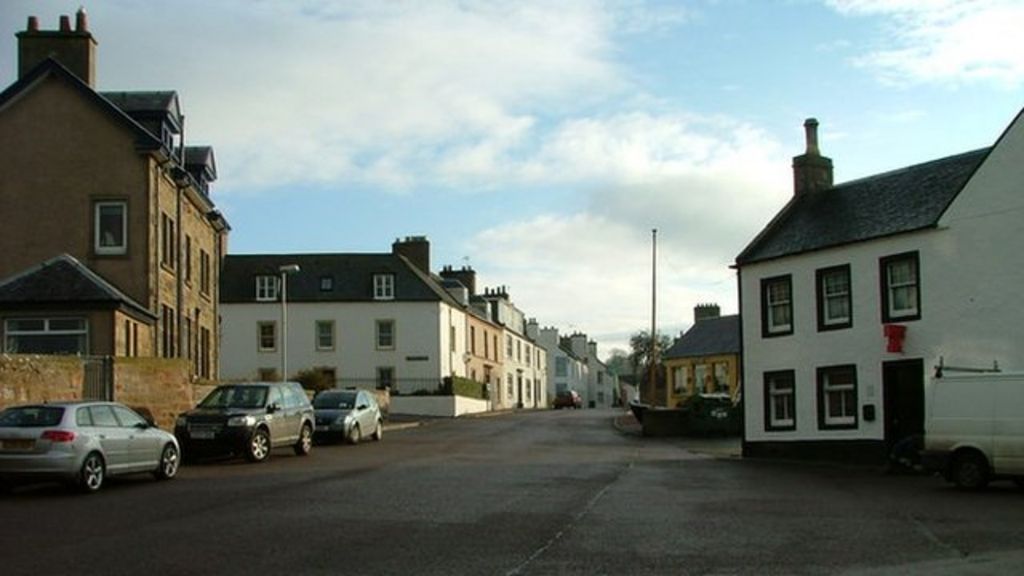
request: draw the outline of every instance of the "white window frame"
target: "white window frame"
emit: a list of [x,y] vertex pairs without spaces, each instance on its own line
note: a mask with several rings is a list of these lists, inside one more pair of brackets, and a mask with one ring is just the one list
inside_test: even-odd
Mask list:
[[[795,373],[791,370],[765,374],[766,386],[767,419],[766,430],[793,430],[796,426],[796,395]],[[780,415],[777,400],[783,400],[782,405],[792,413]]]
[[[885,289],[887,293],[887,318],[894,321],[909,318],[916,318],[920,316],[920,267],[918,258],[912,254],[887,258],[884,265],[885,281]],[[894,266],[904,264],[912,267],[913,279],[908,281],[900,282],[894,282],[892,275]],[[896,299],[895,293],[900,290],[908,290],[912,295],[913,307],[896,309]]]
[[[99,201],[94,203],[94,250],[97,255],[122,255],[127,253],[128,249],[128,207],[126,201]],[[121,210],[121,233],[122,243],[118,245],[103,245],[102,240],[101,214],[102,210],[107,207],[119,207]]]
[[376,274],[373,276],[374,292],[374,300],[394,300],[395,296],[395,279],[394,274]]
[[255,278],[255,299],[259,302],[268,302],[277,301],[279,280],[278,276],[274,275],[257,275]]
[[[397,336],[397,328],[395,320],[391,319],[378,319],[375,323],[375,348],[379,350],[393,350],[396,348]],[[382,344],[381,339],[382,332],[381,327],[386,324],[390,324],[390,344]]]
[[[763,296],[765,331],[766,335],[785,335],[793,332],[793,317],[794,313],[792,277],[787,275],[763,280]],[[788,309],[789,322],[785,324],[776,324],[774,311],[780,308]],[[788,290],[788,297],[782,298],[773,293],[773,286],[785,286]]]
[[[335,349],[335,322],[332,320],[319,320],[315,322],[315,335],[316,349],[319,351],[326,351]],[[327,328],[326,333],[321,329],[325,327]],[[326,344],[324,341],[325,337],[329,340]]]
[[[275,321],[261,321],[257,323],[257,348],[259,352],[275,352],[277,349],[277,331],[276,327],[277,325]],[[273,346],[269,347],[264,347],[263,332],[264,327],[270,327],[272,331]]]
[[[24,317],[6,319],[4,323],[4,335],[3,350],[7,353],[20,353],[11,344],[12,340],[19,337],[42,336],[73,336],[81,338],[80,343],[80,353],[89,354],[89,324],[87,318],[77,317]],[[25,321],[42,322],[42,330],[19,330],[12,327],[17,323]],[[74,329],[66,328],[55,328],[52,323],[59,322],[72,322],[79,322],[79,327]]]
[[[820,286],[822,302],[822,325],[826,327],[850,325],[852,318],[852,276],[850,268],[846,266],[823,270],[820,277]],[[846,282],[845,290],[830,288],[829,279],[835,277],[845,277]],[[845,316],[834,315],[834,308],[841,308],[840,303],[845,304],[846,310]]]
[[[852,428],[857,426],[857,418],[858,402],[856,370],[851,366],[843,366],[839,367],[819,368],[819,388],[821,396],[820,408],[821,412],[821,423],[824,428]],[[830,408],[837,399],[842,414],[832,416]],[[834,382],[833,377],[838,375],[849,377],[849,381],[841,382]]]

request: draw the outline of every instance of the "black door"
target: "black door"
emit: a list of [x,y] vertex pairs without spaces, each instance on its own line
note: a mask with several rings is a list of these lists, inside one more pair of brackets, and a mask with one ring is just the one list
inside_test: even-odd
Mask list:
[[887,446],[891,449],[897,442],[910,436],[923,435],[924,431],[924,368],[922,359],[887,362],[883,363],[883,376],[885,427],[885,435]]

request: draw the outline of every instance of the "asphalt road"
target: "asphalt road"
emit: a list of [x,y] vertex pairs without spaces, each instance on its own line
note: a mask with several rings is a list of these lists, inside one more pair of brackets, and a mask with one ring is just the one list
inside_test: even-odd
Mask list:
[[80,496],[54,486],[33,487],[0,497],[0,574],[7,576],[73,574],[259,574],[498,574],[1003,574],[1024,574],[1024,492],[1007,483],[982,493],[960,493],[934,478],[882,475],[879,471],[843,467],[712,458],[688,451],[684,441],[645,439],[619,433],[611,425],[613,413],[601,411],[553,411],[442,421],[385,435],[384,442],[349,446],[317,446],[308,458],[280,450],[264,465],[217,461],[186,467],[174,481],[159,484],[146,477],[112,482],[96,495]]

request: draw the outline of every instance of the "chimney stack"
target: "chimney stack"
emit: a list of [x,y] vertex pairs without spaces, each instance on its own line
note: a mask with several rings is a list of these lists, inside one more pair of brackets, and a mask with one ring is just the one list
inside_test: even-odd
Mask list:
[[58,30],[40,30],[38,18],[34,16],[29,16],[26,30],[16,34],[18,41],[18,62],[19,78],[24,77],[39,64],[49,58],[53,58],[91,87],[96,88],[96,49],[97,43],[89,31],[87,17],[84,8],[80,8],[76,15],[76,25],[73,31],[69,15],[61,15]]
[[806,149],[804,154],[793,158],[794,184],[794,193],[798,196],[805,193],[811,193],[831,188],[833,184],[833,167],[831,159],[820,155],[817,130],[819,122],[813,118],[808,118],[804,124],[805,131]]
[[470,296],[476,296],[476,274],[474,269],[468,266],[464,266],[459,270],[455,270],[450,266],[445,266],[440,274],[441,278],[455,280],[461,283],[468,291]]
[[721,317],[720,316],[720,307],[716,304],[699,304],[694,307],[693,314],[695,324],[703,320]]
[[392,247],[392,253],[396,255],[400,255],[406,258],[424,274],[430,274],[430,246],[429,242],[425,236],[409,236],[402,240],[396,239]]

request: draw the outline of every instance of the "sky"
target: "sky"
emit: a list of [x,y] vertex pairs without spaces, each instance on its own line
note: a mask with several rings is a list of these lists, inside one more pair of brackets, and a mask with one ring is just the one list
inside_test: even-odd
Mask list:
[[603,358],[651,324],[652,230],[657,229],[657,331],[674,336],[691,325],[694,305],[717,302],[725,315],[738,312],[734,258],[792,195],[791,158],[804,152],[803,120],[818,118],[821,152],[833,159],[837,183],[992,145],[1024,104],[1024,1],[1018,0],[495,0],[173,0],[1,0],[0,86],[16,80],[16,38],[31,14],[39,17],[41,29],[57,29],[59,14],[73,15],[83,3],[98,44],[97,78],[99,90],[177,90],[186,119],[186,144],[214,146],[219,174],[210,195],[232,224],[229,253],[388,252],[397,237],[428,236],[433,268],[472,266],[482,287],[506,286],[515,304],[542,325],[590,335]]

